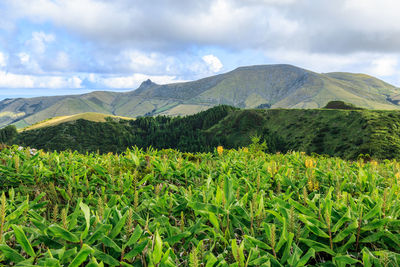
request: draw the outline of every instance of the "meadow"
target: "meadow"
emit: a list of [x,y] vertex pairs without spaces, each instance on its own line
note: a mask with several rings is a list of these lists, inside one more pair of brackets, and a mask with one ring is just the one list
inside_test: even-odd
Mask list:
[[373,161],[347,161],[337,158],[311,156],[298,152],[266,154],[262,144],[254,142],[249,147],[229,150],[219,147],[209,153],[182,153],[176,150],[128,149],[123,154],[81,154],[69,151],[51,153],[5,146],[0,153],[0,264],[7,266],[237,266],[346,266],[350,265],[379,266],[400,266],[400,163],[395,160]]

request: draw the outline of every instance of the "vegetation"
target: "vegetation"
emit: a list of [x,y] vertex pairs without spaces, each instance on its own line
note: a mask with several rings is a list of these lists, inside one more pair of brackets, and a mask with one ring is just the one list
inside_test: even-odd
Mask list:
[[316,153],[356,160],[360,156],[366,158],[387,159],[400,158],[400,111],[392,111],[325,109],[303,110],[289,109],[243,110],[227,106],[216,107],[187,117],[140,117],[135,120],[111,119],[106,122],[95,122],[79,119],[78,120],[11,134],[10,127],[0,130],[0,137],[2,142],[28,146],[49,151],[76,150],[80,152],[121,153],[128,147],[137,146],[141,148],[153,147],[159,149],[173,148],[185,152],[209,152],[219,145],[229,148],[237,148],[247,146],[251,143],[251,137],[256,135],[266,142],[269,152],[303,151],[309,154]]
[[310,157],[302,153],[264,154],[265,146],[255,141],[252,146],[238,150],[226,150],[221,146],[212,153],[183,153],[173,150],[143,150],[135,148],[118,155],[110,154],[94,154],[82,155],[75,152],[47,153],[13,147],[4,149],[0,152],[0,263],[9,266],[81,266],[236,266],[341,266],[352,265],[377,266],[398,266],[400,261],[400,164],[395,161],[348,162],[338,158]]
[[144,117],[129,121],[123,120],[116,121],[112,119],[105,123],[93,122],[81,119],[53,126],[21,132],[14,142],[21,145],[34,147],[40,149],[61,151],[68,149],[77,150],[83,153],[87,151],[105,153],[112,152],[121,153],[127,148],[135,145],[144,148],[151,146],[155,148],[174,148],[184,151],[209,151],[219,144],[225,145],[220,142],[220,138],[214,138],[204,133],[204,129],[207,129],[219,122],[222,118],[226,117],[234,108],[227,106],[221,106],[216,108],[183,118],[174,118],[162,116],[156,117]]
[[362,110],[363,108],[356,107],[356,106],[350,103],[346,103],[343,101],[331,101],[327,103],[327,105],[323,108],[328,109],[336,109],[353,110]]
[[0,143],[2,144],[6,144],[11,145],[14,141],[16,137],[17,139],[18,133],[16,128],[14,125],[10,125],[0,129]]

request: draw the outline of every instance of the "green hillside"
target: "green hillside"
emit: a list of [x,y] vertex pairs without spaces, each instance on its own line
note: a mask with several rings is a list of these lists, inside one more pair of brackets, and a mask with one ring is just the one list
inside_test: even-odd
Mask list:
[[195,81],[162,85],[156,84],[149,80],[143,82],[139,88],[130,92],[122,93],[99,91],[81,95],[73,95],[49,97],[6,99],[0,102],[0,126],[12,124],[22,128],[46,119],[59,116],[66,116],[88,112],[94,112],[119,116],[132,117],[151,115],[167,115],[172,116],[193,114],[217,105],[223,104],[243,108],[323,108],[329,101],[341,100],[363,108],[389,110],[400,109],[400,89],[368,75],[348,73],[330,73],[320,74],[290,65],[260,65],[256,66],[241,67],[227,73],[205,78]]
[[34,124],[21,129],[21,131],[25,131],[30,130],[46,127],[54,126],[59,124],[77,120],[81,119],[90,121],[95,122],[105,122],[109,119],[118,120],[122,119],[123,120],[129,120],[133,119],[133,118],[110,115],[92,112],[86,112],[88,113],[84,113],[66,116],[61,116],[48,119]]
[[96,122],[84,120],[82,116],[78,119],[42,128],[27,130],[18,134],[16,138],[10,137],[10,128],[3,138],[9,143],[11,138],[16,144],[49,150],[61,150],[70,149],[82,152],[98,151],[102,153],[113,152],[123,152],[127,147],[136,146],[146,148],[151,146],[158,149],[171,148],[189,152],[203,152],[212,151],[216,146],[221,145],[227,148],[236,148],[248,146],[253,136],[261,136],[261,141],[265,141],[269,152],[303,151],[309,154],[314,153],[336,156],[348,159],[356,159],[360,154],[369,155],[375,158],[400,158],[400,111],[391,111],[324,109],[271,109],[267,110],[253,109],[239,109],[227,106],[219,106],[187,117],[140,117],[135,120],[118,120],[103,122]]

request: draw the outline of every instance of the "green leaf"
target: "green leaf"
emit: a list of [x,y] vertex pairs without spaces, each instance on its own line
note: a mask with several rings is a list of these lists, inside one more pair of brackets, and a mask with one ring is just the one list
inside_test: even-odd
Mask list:
[[350,216],[351,218],[350,209],[347,209],[346,213],[342,216],[340,220],[336,222],[336,224],[332,227],[331,231],[333,232],[331,233],[334,233],[339,230],[340,227],[345,223],[349,221],[351,221]]
[[313,233],[318,236],[325,238],[329,238],[329,235],[322,230],[318,227],[312,224],[307,224],[306,227]]
[[314,258],[315,258],[315,250],[312,248],[310,248],[307,252],[299,261],[296,265],[296,267],[298,267],[305,266],[308,262],[311,257]]
[[117,252],[121,252],[122,250],[114,241],[107,236],[103,235],[102,239],[101,240],[104,245],[108,247],[112,248]]
[[299,211],[303,214],[304,214],[311,217],[314,216],[314,212],[311,210],[307,208],[290,198],[289,201],[290,205],[297,209]]
[[206,267],[213,267],[216,262],[218,261],[216,257],[211,253],[209,253],[206,257]]
[[356,238],[354,234],[352,234],[347,242],[342,246],[337,249],[338,252],[341,253],[345,253],[348,249],[349,251],[350,246],[354,243],[356,242]]
[[37,256],[36,255],[32,247],[23,230],[20,226],[14,225],[12,225],[17,242],[21,245],[22,248],[29,256],[33,257]]
[[14,220],[18,218],[20,218],[21,214],[29,208],[29,204],[28,200],[26,200],[15,210],[11,213],[5,218],[5,221],[9,221],[7,222]]
[[239,261],[238,247],[236,241],[236,239],[232,239],[231,241],[232,253],[237,263],[239,263],[240,259]]
[[81,233],[81,239],[83,240],[87,235],[89,230],[90,224],[90,210],[88,206],[82,202],[79,205],[83,213],[85,218],[86,224],[85,230]]
[[372,234],[366,237],[359,241],[362,243],[370,243],[375,242],[381,238],[383,235],[384,237],[384,232],[379,232]]
[[364,267],[372,267],[373,265],[373,259],[375,258],[371,252],[365,247],[362,250],[362,252],[363,256],[362,254],[363,263]]
[[164,242],[168,243],[171,246],[175,245],[178,242],[182,239],[191,236],[191,232],[187,231],[185,231],[185,232],[171,236],[171,237],[165,239]]
[[17,251],[9,247],[8,245],[4,244],[0,244],[0,251],[5,255],[6,259],[8,259],[12,261],[13,262],[18,263],[25,260],[25,258],[20,255]]
[[142,252],[147,245],[148,244],[148,240],[146,238],[146,240],[140,243],[133,249],[126,254],[125,253],[124,259],[128,260],[132,260],[135,256]]
[[69,265],[69,267],[79,267],[82,263],[86,261],[87,257],[92,253],[95,251],[89,246],[85,244],[84,243],[81,249],[76,256]]
[[117,223],[112,230],[109,235],[110,238],[113,239],[120,233],[122,229],[125,225],[125,221],[126,221],[128,215],[128,211],[126,211],[124,215]]
[[303,238],[299,238],[300,242],[305,244],[309,247],[314,249],[316,253],[322,251],[327,253],[333,256],[335,255],[335,252],[331,250],[328,246],[316,241],[308,239]]
[[272,248],[270,246],[263,242],[251,236],[245,235],[244,237],[248,242],[249,240],[250,244],[254,244],[253,245],[266,250],[271,250]]
[[349,235],[353,233],[357,228],[358,230],[358,223],[357,221],[353,221],[349,226],[338,234],[333,238],[333,242],[338,243],[336,242],[340,242]]
[[105,235],[112,229],[112,225],[108,224],[101,224],[95,231],[94,233],[90,235],[90,236],[85,243],[89,244],[87,245],[92,245],[93,243],[101,238],[102,238],[103,235]]
[[100,260],[106,264],[110,266],[119,266],[120,264],[120,262],[113,257],[100,251],[96,249],[94,249],[94,256],[95,258]]
[[384,236],[388,238],[394,242],[397,246],[398,247],[400,247],[400,241],[398,237],[394,234],[390,232],[387,230],[384,231]]
[[123,246],[124,248],[127,247],[131,246],[136,243],[139,239],[143,232],[139,224],[138,224],[132,234],[130,238],[127,243]]
[[229,206],[232,202],[234,198],[234,194],[233,185],[231,180],[228,175],[225,175],[224,180],[224,192],[227,206]]
[[362,263],[356,259],[352,258],[348,255],[338,255],[340,256],[333,257],[333,261],[336,265],[337,266],[345,266],[349,265],[353,266],[357,264]]
[[154,240],[154,250],[152,254],[154,263],[157,264],[160,262],[162,255],[162,241],[160,236],[158,232],[158,230],[156,230]]
[[290,252],[292,247],[292,243],[294,236],[294,234],[290,232],[289,232],[286,243],[286,245],[285,249],[281,258],[281,263],[285,263],[289,257],[290,256]]
[[391,220],[388,218],[384,218],[382,219],[375,219],[367,224],[366,225],[362,225],[361,230],[363,232],[367,231],[371,231],[375,230],[380,231],[380,228],[389,222]]
[[290,266],[295,266],[300,260],[301,256],[303,253],[303,252],[296,244],[295,242],[294,244],[293,242],[291,255],[287,262],[289,265]]
[[265,211],[273,215],[282,223],[284,223],[284,220],[282,216],[275,211],[271,210],[267,210]]
[[92,257],[91,261],[84,267],[102,267],[104,266],[102,262],[101,263],[100,265],[94,257]]
[[54,225],[50,225],[48,229],[52,232],[54,236],[59,237],[67,241],[74,243],[79,243],[80,241],[80,239],[74,234],[57,225],[53,224]]
[[45,266],[48,267],[59,267],[61,266],[59,261],[58,259],[50,258],[46,258],[45,261]]
[[375,205],[374,208],[371,209],[366,215],[361,218],[364,220],[368,220],[373,217],[374,217],[380,212],[381,208],[381,203],[379,203]]
[[214,213],[210,212],[209,213],[209,219],[212,224],[217,231],[221,231],[220,230],[218,219],[216,215]]
[[80,204],[82,200],[80,199],[78,199],[78,203],[75,208],[74,212],[70,215],[68,217],[68,228],[69,230],[74,229],[77,223],[77,219],[79,215],[81,210],[80,209]]

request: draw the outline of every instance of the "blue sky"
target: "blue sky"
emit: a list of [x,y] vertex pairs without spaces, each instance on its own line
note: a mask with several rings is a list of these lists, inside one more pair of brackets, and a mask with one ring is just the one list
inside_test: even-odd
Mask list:
[[398,13],[400,5],[397,0],[204,0],[48,0],[0,0],[0,98],[84,93],[95,90],[129,91],[137,88],[141,82],[149,78],[159,84],[192,80],[229,71],[244,65],[288,63],[320,73],[326,72],[343,71],[370,74],[400,87],[400,17]]

